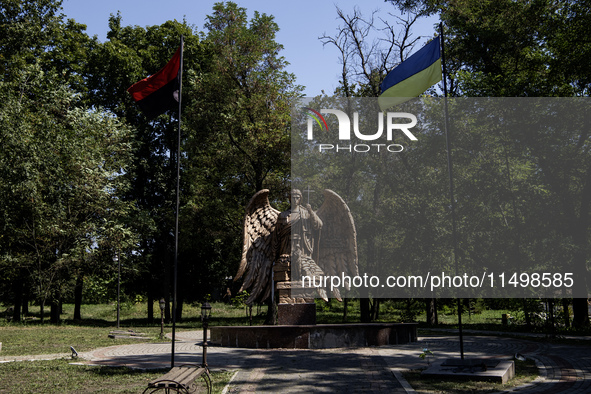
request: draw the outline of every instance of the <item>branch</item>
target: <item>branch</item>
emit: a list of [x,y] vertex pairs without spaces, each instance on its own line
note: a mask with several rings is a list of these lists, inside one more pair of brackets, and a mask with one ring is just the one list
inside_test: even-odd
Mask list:
[[[394,65],[400,63],[393,59],[398,56],[402,61],[406,52],[418,41],[420,37],[412,38],[411,31],[412,27],[418,18],[418,14],[411,14],[405,19],[389,14],[398,20],[397,25],[402,26],[402,30],[380,18],[378,19],[384,27],[377,27],[375,15],[379,11],[373,11],[369,19],[364,18],[356,6],[350,15],[345,14],[342,9],[336,7],[337,15],[341,22],[336,34],[332,36],[325,34],[319,38],[324,44],[332,44],[339,50],[342,69],[342,86],[346,97],[351,96],[351,85],[357,83],[364,85],[369,89],[372,95],[376,96],[380,93],[379,83],[381,79]],[[381,33],[384,37],[373,38]],[[401,30],[400,34],[396,33]]]

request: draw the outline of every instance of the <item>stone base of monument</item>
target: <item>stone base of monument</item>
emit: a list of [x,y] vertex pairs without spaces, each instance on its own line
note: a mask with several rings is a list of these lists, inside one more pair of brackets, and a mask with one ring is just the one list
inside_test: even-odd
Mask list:
[[417,323],[372,323],[362,324],[330,324],[308,325],[247,326],[224,326],[210,327],[212,344],[227,347],[250,348],[274,348],[307,349],[342,348],[353,347],[379,346],[417,342]]
[[476,359],[448,359],[442,362],[435,362],[428,368],[421,373],[421,377],[454,380],[488,381],[500,383],[505,383],[515,376],[515,368],[514,361],[510,360],[486,359]]
[[278,325],[316,325],[316,303],[287,304],[280,303],[278,306]]

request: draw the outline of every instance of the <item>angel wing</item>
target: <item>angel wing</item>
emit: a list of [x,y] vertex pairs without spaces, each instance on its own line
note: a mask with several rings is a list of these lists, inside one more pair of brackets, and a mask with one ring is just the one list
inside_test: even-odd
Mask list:
[[[356,232],[352,215],[349,208],[343,199],[332,190],[325,189],[323,193],[324,197],[324,201],[322,205],[316,213],[322,221],[323,225],[317,247],[318,254],[316,258],[316,262],[322,269],[326,275],[335,276],[339,276],[344,275],[352,277],[358,275],[358,260],[356,236]],[[338,289],[334,289],[333,294],[337,299],[341,299]]]
[[239,280],[244,274],[244,280],[240,290],[250,290],[250,295],[245,303],[249,305],[256,301],[263,302],[269,297],[272,285],[271,273],[275,253],[272,239],[279,212],[270,205],[268,198],[269,190],[263,189],[256,193],[251,199],[247,207],[244,222],[244,236],[242,256],[239,268],[234,280]]

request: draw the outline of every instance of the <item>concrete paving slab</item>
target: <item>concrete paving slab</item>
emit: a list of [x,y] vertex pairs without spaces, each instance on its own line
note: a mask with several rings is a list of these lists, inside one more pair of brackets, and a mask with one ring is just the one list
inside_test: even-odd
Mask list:
[[426,369],[421,372],[421,378],[436,378],[444,380],[484,381],[494,382],[504,384],[515,376],[515,363],[511,360],[471,359],[463,359],[455,358],[442,361],[432,364]]

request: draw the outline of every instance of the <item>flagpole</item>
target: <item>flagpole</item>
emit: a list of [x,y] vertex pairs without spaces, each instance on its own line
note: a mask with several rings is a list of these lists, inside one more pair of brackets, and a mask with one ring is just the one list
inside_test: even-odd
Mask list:
[[176,322],[177,298],[177,285],[178,263],[178,248],[179,226],[180,189],[180,185],[181,133],[181,115],[182,93],[183,54],[184,50],[184,36],[181,34],[180,43],[181,50],[180,55],[179,80],[178,107],[178,125],[177,148],[177,154],[176,197],[175,226],[175,242],[174,265],[173,281],[172,324],[171,364],[171,368],[174,368],[175,364],[175,344]]
[[[455,212],[455,200],[454,193],[453,172],[451,150],[448,104],[447,75],[444,45],[443,23],[440,22],[440,38],[441,46],[442,74],[444,93],[444,105],[445,119],[444,123],[445,127],[446,144],[449,179],[449,185],[451,205],[452,230],[454,261],[455,272],[458,276],[458,251],[457,228]],[[458,298],[458,323],[459,331],[460,353],[461,359],[464,359],[463,337],[462,320],[462,307],[461,298]]]

